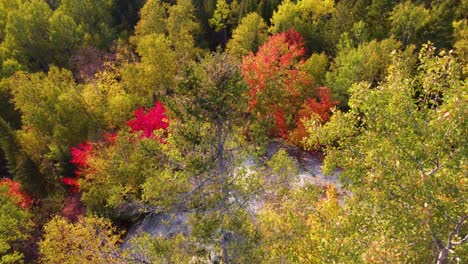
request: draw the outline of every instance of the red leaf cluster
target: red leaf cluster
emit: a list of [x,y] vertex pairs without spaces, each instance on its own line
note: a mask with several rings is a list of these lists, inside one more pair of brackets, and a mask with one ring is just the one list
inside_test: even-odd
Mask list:
[[[84,143],[80,143],[77,147],[73,147],[71,150],[72,158],[71,163],[75,164],[76,165],[78,169],[84,168],[88,165],[88,161],[87,160],[93,150],[93,146],[90,142],[86,141]],[[76,174],[79,175],[79,172]]]
[[271,103],[265,102],[261,95],[267,89],[268,95],[273,95],[274,98],[288,100],[293,100],[300,95],[303,88],[312,84],[312,80],[302,71],[297,68],[302,63],[302,59],[305,54],[305,50],[302,39],[298,32],[291,30],[290,31],[277,34],[272,36],[261,46],[256,54],[251,53],[246,57],[244,57],[241,67],[243,76],[250,89],[248,94],[249,98],[249,111],[252,111],[259,104]]
[[154,131],[161,129],[166,131],[169,125],[169,118],[165,114],[166,110],[163,105],[159,102],[155,102],[155,106],[149,109],[144,107],[138,109],[134,111],[135,118],[127,122],[127,124],[132,130],[132,132],[143,132],[141,135],[142,138],[152,138],[159,139],[154,133]]
[[69,177],[65,177],[61,179],[61,183],[62,182],[69,187],[68,192],[73,194],[78,192],[79,190],[78,178],[82,175],[83,171],[88,168],[88,159],[91,155],[91,154],[94,149],[93,145],[88,141],[83,142],[85,143],[81,143],[76,147],[71,148],[71,152],[72,158],[70,162],[75,165],[76,165],[77,169],[75,171],[75,178]]
[[305,117],[310,118],[313,113],[317,114],[320,118],[322,122],[326,122],[330,119],[331,109],[335,106],[339,104],[339,101],[332,100],[331,90],[327,87],[321,87],[317,88],[320,101],[314,98],[308,98],[304,104],[299,116],[301,118]]
[[279,108],[275,111],[274,116],[275,125],[274,134],[275,136],[280,137],[286,139],[288,138],[288,132],[286,124],[286,117],[285,117],[282,109]]
[[10,179],[6,178],[5,178],[1,180],[0,181],[0,186],[7,186],[8,190],[8,194],[12,197],[13,197],[16,202],[17,205],[23,208],[30,208],[32,204],[32,200],[25,192],[21,190],[21,184]]
[[79,190],[79,185],[78,180],[70,177],[65,177],[59,180],[69,187],[68,192],[74,194],[78,192]]
[[[250,89],[247,95],[249,99],[249,105],[248,110],[255,118],[264,121],[272,127],[271,135],[289,140],[298,144],[307,134],[303,120],[309,120],[314,115],[318,115],[322,122],[326,122],[330,117],[330,109],[339,103],[332,100],[330,89],[325,87],[313,88],[312,78],[301,67],[305,54],[305,50],[302,38],[298,32],[291,30],[290,31],[277,34],[272,36],[261,46],[256,54],[251,53],[243,59],[241,67],[243,77]],[[317,94],[317,99],[311,98],[311,94]]]
[[307,98],[297,116],[296,120],[297,126],[291,133],[290,137],[290,141],[296,144],[300,144],[303,138],[307,137],[307,133],[306,124],[314,115],[318,116],[322,123],[327,122],[330,118],[331,113],[331,109],[340,103],[332,99],[331,90],[327,87],[320,87],[317,88],[320,101],[314,98]]
[[[135,118],[127,122],[127,124],[134,133],[141,132],[140,137],[145,138],[153,138],[158,140],[164,144],[164,140],[159,137],[153,132],[162,129],[166,132],[169,125],[169,119],[165,114],[166,110],[160,102],[155,102],[155,106],[149,109],[144,107],[138,109],[134,112]],[[76,165],[75,177],[65,177],[59,180],[69,187],[68,192],[74,194],[79,191],[79,186],[78,179],[86,170],[86,173],[92,173],[92,168],[89,168],[89,158],[94,150],[94,146],[90,142],[86,141],[84,143],[80,143],[78,146],[71,148],[70,152],[72,156],[71,163]],[[117,138],[117,133],[104,132],[104,139],[107,144],[113,144]]]

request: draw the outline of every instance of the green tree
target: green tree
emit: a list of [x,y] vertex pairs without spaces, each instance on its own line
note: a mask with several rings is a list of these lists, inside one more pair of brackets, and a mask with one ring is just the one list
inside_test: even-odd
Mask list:
[[232,55],[238,58],[249,54],[249,52],[257,52],[259,48],[268,37],[267,30],[267,26],[263,19],[256,13],[250,13],[241,20],[237,28],[233,32],[232,37],[227,44],[227,51]]
[[135,34],[138,38],[138,36],[143,36],[151,34],[161,34],[165,33],[166,27],[167,11],[166,8],[168,7],[159,0],[148,0],[140,11],[139,16],[140,14],[140,19],[135,27]]
[[[460,69],[455,59],[449,54],[441,52],[439,56],[434,54],[435,48],[428,44],[424,46],[419,56],[420,65],[415,76],[410,73],[401,59],[396,59],[390,67],[387,79],[376,88],[370,89],[367,83],[354,85],[349,103],[350,111],[346,113],[337,112],[318,134],[321,141],[327,145],[324,169],[329,172],[338,167],[344,169],[339,177],[353,196],[348,205],[351,209],[350,220],[359,238],[355,243],[362,262],[431,262],[443,255],[445,259],[466,256],[466,243],[456,246],[457,239],[453,234],[457,233],[461,239],[466,235],[465,225],[467,202],[464,196],[467,190],[466,171],[466,137],[462,136],[467,133],[466,117],[468,109],[463,102],[467,96],[466,81],[460,79]],[[311,130],[310,144],[314,144],[317,134]]]
[[114,37],[114,30],[112,27],[112,0],[98,0],[92,1],[70,0],[61,0],[60,7],[56,10],[67,16],[72,18],[84,34],[84,44],[97,47],[107,47],[111,42]]
[[49,26],[48,30],[50,45],[50,50],[53,55],[53,60],[57,65],[66,66],[70,57],[83,43],[83,33],[80,28],[75,22],[72,17],[66,15],[61,11],[59,10],[54,12],[52,16],[49,19]]
[[417,42],[418,38],[418,35],[423,28],[429,21],[429,11],[421,5],[417,6],[410,1],[406,1],[395,6],[392,12],[390,17],[391,23],[391,31],[397,39],[398,39],[403,43],[404,47],[410,43],[422,44]]
[[195,17],[195,11],[193,6],[191,0],[178,0],[176,4],[168,8],[169,16],[167,20],[167,27],[168,37],[171,42],[178,59],[178,65],[182,65],[194,58],[197,52],[195,48],[195,40],[194,36],[198,33],[199,27]]
[[120,235],[110,221],[104,218],[90,217],[85,217],[81,218],[75,223],[70,223],[66,218],[59,216],[54,216],[44,227],[44,237],[39,243],[39,249],[41,256],[41,262],[46,263],[120,263],[126,259],[121,259],[120,252],[118,245],[120,241]]
[[248,147],[242,135],[243,128],[246,122],[244,112],[247,106],[247,100],[244,94],[246,87],[242,80],[239,67],[233,59],[226,54],[215,53],[206,57],[200,64],[195,65],[183,82],[179,84],[175,96],[176,101],[168,102],[169,107],[176,115],[180,121],[175,124],[173,140],[177,142],[181,160],[176,160],[185,166],[184,172],[188,175],[193,175],[191,180],[193,184],[186,202],[189,207],[198,210],[191,220],[194,239],[203,243],[215,245],[225,263],[238,262],[245,262],[252,250],[252,246],[255,241],[250,232],[253,224],[245,205],[251,198],[253,193],[258,186],[258,179],[247,176],[242,164],[245,160]]
[[39,73],[31,74],[20,72],[11,77],[10,89],[13,96],[12,100],[16,109],[22,113],[22,129],[16,132],[17,141],[21,149],[39,170],[40,173],[35,174],[33,179],[26,180],[24,185],[30,185],[34,179],[44,179],[47,184],[45,191],[52,193],[62,191],[57,176],[66,173],[67,162],[70,158],[69,147],[76,145],[95,133],[97,129],[96,119],[89,113],[81,94],[82,87],[75,83],[72,74],[68,70],[52,67],[48,73]]
[[32,229],[31,214],[26,210],[16,205],[15,197],[8,194],[7,186],[0,186],[0,256],[1,254],[0,261],[3,263],[20,263],[23,259],[23,253],[19,252],[18,247],[20,242],[28,238],[28,232]]
[[328,0],[302,0],[295,3],[288,0],[282,2],[277,11],[274,12],[271,21],[270,32],[275,33],[284,32],[293,29],[299,32],[304,39],[305,45],[313,51],[323,51],[325,40],[324,34],[327,17],[331,15],[335,12],[334,1]]
[[5,39],[6,31],[5,33],[7,23],[8,21],[8,15],[13,11],[14,11],[18,10],[20,6],[24,1],[20,0],[11,1],[7,0],[4,0],[0,1],[0,42],[4,40]]
[[210,26],[212,26],[216,32],[219,32],[226,29],[227,25],[227,21],[230,11],[229,5],[227,4],[225,0],[217,0],[216,7],[216,8],[213,14],[213,17],[209,20]]
[[[390,54],[394,49],[398,49],[401,45],[393,39],[387,39],[379,42],[375,40],[357,47],[358,48],[342,48],[332,63],[330,71],[326,73],[326,85],[332,89],[334,97],[341,102],[342,107],[347,108],[346,104],[350,95],[350,89],[354,83],[365,81],[374,87],[386,77],[387,68],[391,62]],[[411,49],[408,49],[408,58],[412,58]]]
[[423,40],[433,42],[437,47],[444,48],[451,48],[453,44],[454,40],[454,34],[453,21],[455,21],[457,16],[457,10],[462,10],[460,5],[460,1],[454,0],[438,0],[431,3],[430,18],[425,28],[422,33],[423,37]]
[[209,24],[213,29],[214,27],[215,32],[220,32],[222,31],[224,36],[223,39],[223,43],[226,44],[227,42],[227,35],[228,19],[231,12],[230,7],[225,0],[217,0],[216,4],[216,8],[211,19],[209,19]]
[[18,9],[9,13],[8,17],[8,21],[5,28],[5,38],[1,45],[4,59],[10,58],[15,60],[31,69],[47,69],[51,59],[48,51],[50,47],[48,37],[48,18],[52,15],[52,11],[48,5],[43,1],[37,0],[33,0],[20,5]]
[[40,197],[44,195],[44,178],[40,175],[36,166],[32,160],[30,159],[22,148],[15,132],[5,120],[0,117],[0,149],[4,154],[8,171],[16,180],[22,182],[25,190],[37,197]]

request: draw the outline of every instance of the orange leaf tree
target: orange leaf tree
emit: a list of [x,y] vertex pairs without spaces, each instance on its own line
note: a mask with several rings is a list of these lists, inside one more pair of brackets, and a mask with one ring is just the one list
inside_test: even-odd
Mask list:
[[273,35],[261,46],[256,54],[251,53],[243,59],[241,67],[243,76],[250,89],[247,94],[249,98],[249,105],[248,110],[254,119],[260,122],[262,126],[267,128],[267,132],[276,137],[289,138],[289,132],[302,124],[299,117],[306,117],[310,118],[309,111],[317,113],[325,122],[328,118],[329,109],[338,103],[330,99],[330,90],[321,87],[318,92],[321,101],[313,99],[317,93],[313,85],[313,78],[300,68],[304,62],[305,50],[302,38],[295,30]]

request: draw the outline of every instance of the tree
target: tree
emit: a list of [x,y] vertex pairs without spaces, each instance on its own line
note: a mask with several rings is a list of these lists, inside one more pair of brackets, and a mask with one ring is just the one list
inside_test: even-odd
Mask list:
[[[350,94],[350,89],[353,83],[357,83],[364,81],[368,83],[373,87],[377,85],[383,80],[386,75],[387,68],[391,61],[390,54],[394,49],[398,49],[400,44],[392,39],[387,39],[379,42],[373,41],[361,45],[356,48],[349,47],[341,49],[331,66],[331,70],[326,73],[326,85],[332,89],[334,98],[342,103],[341,107],[346,108],[348,99]],[[411,49],[408,49],[408,59],[412,60]]]
[[75,223],[70,223],[66,218],[59,216],[54,216],[44,227],[44,237],[39,243],[39,247],[42,263],[57,263],[58,261],[62,263],[120,263],[124,261],[119,254],[120,252],[118,245],[120,241],[120,235],[110,221],[104,218],[90,217],[81,218]]
[[256,53],[258,49],[268,37],[267,32],[267,26],[263,19],[256,13],[250,13],[241,20],[237,28],[233,32],[232,37],[227,44],[226,50],[232,55],[239,58],[243,56],[247,55],[251,52]]
[[227,4],[225,0],[217,0],[216,4],[216,8],[213,14],[213,16],[209,21],[210,25],[213,27],[216,32],[219,32],[226,29],[226,24],[230,11],[229,5]]
[[5,39],[6,31],[5,33],[7,23],[8,21],[8,16],[10,12],[18,10],[23,1],[19,0],[13,1],[6,0],[2,0],[1,2],[0,0],[0,41],[2,41]]
[[[21,72],[11,77],[10,86],[14,105],[22,114],[22,129],[16,133],[16,141],[22,154],[33,162],[25,168],[36,168],[35,173],[29,173],[29,178],[21,179],[30,192],[45,195],[42,189],[50,194],[62,190],[57,180],[57,176],[66,176],[68,168],[69,155],[68,148],[81,142],[97,130],[96,119],[89,113],[81,94],[81,87],[74,82],[72,75],[69,71],[52,67],[47,74],[41,73],[30,74]],[[46,185],[35,184],[40,181]]]
[[438,0],[440,1],[435,1],[431,4],[430,17],[429,21],[427,23],[425,28],[422,33],[423,40],[432,42],[436,45],[441,48],[451,48],[453,44],[454,40],[454,32],[453,21],[455,21],[457,16],[457,10],[463,12],[462,1],[448,0]]
[[[425,9],[422,5],[417,6],[410,1],[406,1],[395,6],[392,12],[390,17],[391,23],[391,31],[397,39],[401,40],[404,46],[408,45],[410,43],[414,43],[414,41],[409,41],[413,39],[418,40],[418,35],[423,28],[429,20],[429,11]],[[416,42],[416,44],[422,44],[417,42]]]
[[[10,84],[14,104],[17,109],[21,111],[23,124],[37,130],[46,137],[49,142],[64,146],[76,145],[86,137],[89,130],[92,119],[85,108],[79,93],[80,88],[75,83],[70,72],[64,69],[52,67],[47,75],[43,73],[29,74],[21,72],[14,76]],[[35,97],[30,97],[31,93],[35,94]]]
[[37,197],[44,195],[44,178],[40,174],[37,167],[34,163],[21,147],[16,134],[7,122],[0,117],[0,148],[4,155],[7,164],[6,165],[9,173],[17,180],[23,183],[23,188]]
[[143,36],[151,34],[164,34],[166,27],[167,11],[166,8],[168,7],[159,0],[148,0],[140,11],[140,18],[135,28],[135,34],[138,38],[138,36]]
[[176,4],[168,8],[169,16],[167,20],[167,28],[168,36],[174,48],[174,50],[178,59],[177,63],[182,66],[195,57],[196,53],[201,51],[195,48],[195,40],[194,36],[198,33],[199,26],[196,20],[194,8],[191,1],[187,0],[178,0]]
[[[16,183],[6,180],[2,180],[0,187],[0,252],[1,256],[0,261],[3,263],[16,263],[21,262],[23,258],[23,254],[18,251],[21,241],[27,239],[28,233],[32,227],[31,216],[27,210],[17,205],[18,203],[22,204],[20,199],[16,194],[12,195],[11,193],[18,193],[16,189],[11,189],[11,185],[15,188]],[[7,182],[9,184],[2,184]]]
[[250,90],[248,93],[249,104],[248,111],[252,113],[253,118],[258,120],[264,124],[269,133],[272,129],[275,136],[287,138],[288,130],[292,126],[296,112],[307,95],[308,96],[313,95],[314,91],[311,86],[312,82],[311,78],[300,68],[303,63],[302,59],[305,52],[300,35],[295,30],[271,36],[259,49],[256,54],[251,54],[243,59],[242,66],[242,73],[246,82],[249,86]]
[[334,186],[328,186],[322,189],[314,186],[306,186],[297,188],[292,188],[284,195],[266,202],[259,214],[258,228],[261,239],[257,250],[262,262],[289,263],[322,263],[326,262],[349,263],[359,263],[348,246],[352,245],[352,236],[350,236],[346,209],[339,205],[340,197]]
[[47,69],[48,65],[51,61],[48,50],[50,48],[48,38],[48,19],[52,14],[52,10],[44,1],[36,0],[25,2],[19,6],[17,10],[9,12],[8,21],[5,28],[5,38],[1,45],[3,50],[3,57],[13,59],[26,66],[32,69]]
[[[196,53],[200,51],[195,47],[194,35],[197,31],[198,25],[195,21],[194,11],[191,1],[181,0],[174,5],[170,6],[158,1],[148,1],[142,9],[140,13],[141,18],[136,27],[135,36],[133,40],[136,45],[136,50],[141,58],[141,62],[134,65],[130,65],[124,69],[123,78],[125,83],[130,87],[131,93],[135,93],[141,96],[164,96],[171,93],[176,83],[176,75],[195,59]],[[150,102],[154,101],[152,97]]]
[[67,65],[69,59],[74,51],[80,47],[83,43],[83,35],[82,28],[79,27],[73,19],[73,18],[65,14],[61,11],[57,9],[49,19],[49,27],[48,31],[50,44],[51,48],[50,48],[53,52],[53,61],[59,65],[63,66]]
[[[359,238],[356,247],[363,261],[431,262],[439,256],[441,252],[452,246],[452,252],[446,259],[466,255],[466,243],[455,246],[459,241],[452,235],[462,229],[456,227],[466,215],[466,200],[463,195],[467,190],[465,162],[466,158],[466,115],[468,110],[463,101],[466,96],[466,81],[460,78],[460,68],[453,56],[443,51],[437,56],[432,45],[426,44],[419,55],[419,66],[414,76],[408,71],[402,59],[394,59],[385,82],[372,90],[367,83],[354,85],[347,113],[337,112],[321,130],[310,130],[312,139],[318,136],[327,145],[324,169],[329,172],[338,167],[344,169],[340,176],[347,189],[353,193],[353,198],[348,205],[352,210],[350,217],[354,230]],[[448,239],[449,243],[439,243],[443,237]],[[460,231],[461,239],[465,235]]]
[[252,253],[252,247],[255,242],[255,238],[251,232],[253,223],[246,205],[253,195],[258,187],[258,179],[248,176],[243,168],[249,146],[245,142],[242,133],[246,120],[244,112],[247,106],[247,98],[243,95],[246,89],[241,77],[239,67],[228,54],[214,53],[203,60],[187,72],[187,76],[177,87],[175,100],[168,102],[168,107],[175,113],[178,120],[173,127],[172,141],[177,145],[178,152],[176,164],[182,164],[183,173],[189,177],[190,187],[184,198],[183,203],[187,208],[196,210],[191,219],[192,237],[201,243],[215,246],[224,263],[230,263],[236,261],[245,262]]
[[465,76],[468,76],[468,19],[465,19],[454,22],[455,32],[455,37],[456,41],[454,44],[455,52],[458,56],[461,62],[464,63],[465,67],[463,68],[463,72]]
[[114,30],[112,27],[112,0],[81,1],[79,0],[61,0],[59,8],[56,11],[60,12],[65,15],[72,18],[85,35],[84,38],[84,44],[100,48],[107,47],[111,42],[114,36]]
[[334,2],[329,0],[302,0],[295,3],[288,0],[282,2],[277,11],[274,12],[271,21],[270,32],[275,33],[285,32],[292,29],[297,31],[304,39],[305,45],[313,51],[323,51],[324,47],[324,33],[322,32],[326,25],[327,17],[334,13]]

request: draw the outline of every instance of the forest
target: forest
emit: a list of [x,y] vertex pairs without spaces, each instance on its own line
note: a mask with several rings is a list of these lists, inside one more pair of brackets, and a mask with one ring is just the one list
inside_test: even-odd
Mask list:
[[468,0],[67,0],[0,0],[0,263],[146,263],[441,263],[468,263]]

